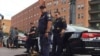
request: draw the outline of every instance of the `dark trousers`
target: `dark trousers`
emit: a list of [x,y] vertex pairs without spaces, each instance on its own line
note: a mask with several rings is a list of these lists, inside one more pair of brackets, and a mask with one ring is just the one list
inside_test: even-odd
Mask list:
[[59,36],[62,36],[58,33],[54,33],[53,40],[52,52],[52,56],[61,56],[63,48],[63,38]]
[[44,34],[40,34],[40,41],[41,51],[40,56],[49,56],[50,46],[50,42],[51,42],[50,38],[50,34],[49,37],[45,37]]
[[15,48],[18,48],[18,38],[15,38],[14,43]]
[[28,39],[26,43],[27,47],[26,45],[27,51],[28,53],[30,49],[31,47],[33,47],[31,48],[38,52],[39,50],[38,43],[38,39]]

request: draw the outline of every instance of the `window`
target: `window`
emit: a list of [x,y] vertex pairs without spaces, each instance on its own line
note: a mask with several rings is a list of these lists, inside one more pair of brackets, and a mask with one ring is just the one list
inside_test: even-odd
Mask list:
[[54,13],[58,11],[58,9],[56,9],[55,8]]
[[82,3],[80,6],[81,9],[84,9],[84,5]]
[[52,3],[50,2],[48,2],[47,5],[48,6],[52,5]]
[[82,4],[80,4],[78,5],[77,6],[78,9],[83,9],[84,7],[84,5]]
[[63,13],[64,12],[66,11],[66,10],[65,6],[64,8],[61,9]]
[[62,2],[62,4],[66,4],[67,0],[61,0]]
[[81,16],[82,19],[84,16],[82,12],[80,16]]
[[77,8],[80,9],[80,5],[81,4],[77,5]]
[[58,0],[54,0],[54,5],[58,5]]
[[84,17],[83,13],[79,14],[78,15],[78,19],[83,18]]
[[80,14],[78,14],[78,19],[80,19]]

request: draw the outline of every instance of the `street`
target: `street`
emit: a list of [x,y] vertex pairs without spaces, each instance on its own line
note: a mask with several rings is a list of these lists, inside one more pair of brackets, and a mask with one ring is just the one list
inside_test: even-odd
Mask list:
[[[28,55],[24,53],[25,49],[23,48],[13,49],[3,48],[5,47],[1,48],[0,49],[0,56],[26,56]],[[77,55],[77,54],[74,56],[92,56],[90,55]]]
[[26,50],[24,48],[14,49],[2,48],[0,48],[0,56],[26,56],[24,52]]

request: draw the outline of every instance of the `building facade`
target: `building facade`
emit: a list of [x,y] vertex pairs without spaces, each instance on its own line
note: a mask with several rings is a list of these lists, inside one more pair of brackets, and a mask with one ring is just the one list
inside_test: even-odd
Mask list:
[[39,2],[35,2],[37,3],[33,4],[27,8],[17,14],[13,16],[11,21],[12,23],[13,28],[14,27],[17,27],[19,31],[20,30],[26,32],[28,32],[30,28],[30,23],[35,23],[35,25],[37,25],[39,17],[40,17],[40,13],[39,6]]
[[100,29],[100,0],[91,0],[89,3],[90,7],[89,14],[90,12],[90,17],[89,24],[90,22],[90,27],[93,27],[97,29]]
[[66,19],[67,24],[73,24],[80,25],[86,27],[90,26],[89,25],[89,21],[88,23],[89,17],[89,11],[88,13],[89,9],[89,1],[87,0],[80,0],[82,1],[78,0],[39,0],[39,1],[25,9],[17,14],[13,16],[11,22],[12,22],[12,26],[17,27],[18,27],[19,30],[26,31],[26,32],[29,31],[30,26],[29,23],[32,22],[36,24],[37,26],[38,24],[38,20],[41,14],[40,9],[39,11],[39,6],[42,5],[46,5],[47,11],[51,13],[52,15],[53,16],[54,16],[54,12],[59,11],[60,11],[62,17]]
[[10,31],[11,24],[11,20],[7,20],[3,19],[4,20],[0,20],[0,26],[2,29],[4,33],[9,33]]

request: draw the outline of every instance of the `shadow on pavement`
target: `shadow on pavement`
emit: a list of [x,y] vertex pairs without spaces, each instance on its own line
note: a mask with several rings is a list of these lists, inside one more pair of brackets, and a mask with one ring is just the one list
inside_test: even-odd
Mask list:
[[19,55],[14,55],[17,56],[29,56],[26,54],[17,54]]

